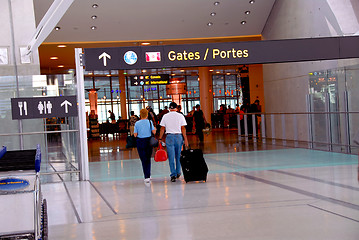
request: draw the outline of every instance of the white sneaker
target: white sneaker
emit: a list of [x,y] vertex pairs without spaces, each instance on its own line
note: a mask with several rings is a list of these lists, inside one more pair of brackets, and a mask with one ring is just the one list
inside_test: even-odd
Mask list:
[[147,179],[144,179],[145,184],[146,183],[150,183],[151,179],[149,178],[145,178]]

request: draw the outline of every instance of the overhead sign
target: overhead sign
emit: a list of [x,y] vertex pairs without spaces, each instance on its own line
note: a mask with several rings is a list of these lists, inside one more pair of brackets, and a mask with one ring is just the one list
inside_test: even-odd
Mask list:
[[77,103],[76,96],[63,96],[59,97],[44,97],[22,98],[11,98],[12,119],[29,119],[40,118],[63,117],[70,117],[78,115],[77,107]]
[[273,63],[308,61],[337,59],[354,58],[359,57],[359,36],[351,36],[349,37],[338,37],[295,39],[260,41],[219,43],[197,44],[172,45],[158,46],[134,47],[104,48],[89,48],[85,49],[85,67],[87,71],[94,70],[133,69],[155,68],[168,67],[182,67],[205,66],[248,64]]
[[156,75],[147,75],[131,76],[130,78],[131,82],[131,86],[135,86],[152,85],[167,85],[169,82],[169,75],[167,74],[160,74]]
[[173,84],[168,84],[166,87],[166,91],[167,95],[171,95],[186,94],[187,92],[187,87],[186,83],[171,83]]

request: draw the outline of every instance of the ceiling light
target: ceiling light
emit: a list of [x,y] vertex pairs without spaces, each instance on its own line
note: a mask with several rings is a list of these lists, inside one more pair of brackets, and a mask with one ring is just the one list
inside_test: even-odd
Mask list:
[[245,14],[248,15],[250,14],[250,11],[245,11]]
[[218,2],[214,2],[214,5],[217,6],[221,3],[217,1]]
[[98,16],[94,15],[90,17],[93,19],[93,20],[98,18],[96,17]]
[[62,68],[64,67],[64,65],[60,65],[57,67]]
[[57,57],[50,57],[51,60],[57,60],[59,58]]
[[61,48],[65,48],[67,46],[65,45],[58,45],[57,47]]
[[217,13],[213,12],[209,14],[212,16],[215,16],[216,14]]
[[143,42],[145,43],[141,43],[141,45],[150,45],[150,43],[148,42]]
[[213,72],[213,69],[208,70],[211,72]]
[[207,26],[212,26],[213,24],[214,23],[211,22],[207,23]]
[[242,25],[246,24],[246,21],[242,21],[241,23]]
[[93,3],[92,8],[97,8],[98,6],[98,4],[94,4]]
[[55,29],[57,31],[61,29],[59,26],[56,26]]
[[95,26],[91,26],[92,31],[93,30],[96,30],[98,28]]
[[249,2],[250,4],[254,4],[255,2],[255,0],[250,0]]

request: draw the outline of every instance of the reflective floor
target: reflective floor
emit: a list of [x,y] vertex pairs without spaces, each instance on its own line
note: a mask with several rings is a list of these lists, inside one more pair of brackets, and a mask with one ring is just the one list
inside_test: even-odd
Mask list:
[[109,136],[101,141],[93,141],[89,143],[91,182],[67,182],[46,184],[42,186],[43,193],[48,202],[49,239],[182,239],[327,239],[359,240],[359,204],[358,157],[354,155],[271,145],[262,143],[255,144],[239,141],[235,131],[213,131],[206,139],[204,144],[198,144],[195,136],[188,137],[192,148],[202,147],[209,170],[207,182],[184,183],[182,176],[175,184],[170,181],[168,162],[160,163],[152,162],[152,180],[150,184],[144,184],[141,164],[135,149],[125,149],[125,141],[122,136],[116,137]]

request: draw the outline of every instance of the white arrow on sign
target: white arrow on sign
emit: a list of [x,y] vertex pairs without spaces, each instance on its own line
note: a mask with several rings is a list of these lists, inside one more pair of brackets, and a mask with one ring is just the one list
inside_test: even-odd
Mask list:
[[72,105],[69,101],[65,100],[65,101],[61,103],[61,107],[65,105],[65,113],[68,113],[68,106],[72,106]]
[[105,52],[103,52],[99,57],[99,59],[103,58],[103,62],[104,66],[107,66],[107,58],[110,59],[111,59],[111,56]]

